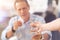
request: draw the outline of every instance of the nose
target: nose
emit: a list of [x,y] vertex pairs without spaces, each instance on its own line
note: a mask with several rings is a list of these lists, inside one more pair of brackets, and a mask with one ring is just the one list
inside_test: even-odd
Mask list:
[[21,13],[24,13],[24,10],[21,10]]

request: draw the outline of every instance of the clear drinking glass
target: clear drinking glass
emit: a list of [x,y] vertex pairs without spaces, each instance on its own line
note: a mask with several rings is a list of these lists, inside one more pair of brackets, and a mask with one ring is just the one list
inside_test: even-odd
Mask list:
[[[43,34],[41,34],[39,31],[38,33],[33,31],[36,30],[36,27],[31,27],[31,33],[33,33],[33,36],[32,37],[33,38],[33,36],[35,36],[38,37],[39,36],[40,37],[39,40],[43,40]],[[35,19],[34,18],[31,18],[30,23],[32,23],[32,22],[38,22],[40,20],[35,17]],[[37,34],[36,34],[37,33]],[[33,40],[33,39],[32,39]]]

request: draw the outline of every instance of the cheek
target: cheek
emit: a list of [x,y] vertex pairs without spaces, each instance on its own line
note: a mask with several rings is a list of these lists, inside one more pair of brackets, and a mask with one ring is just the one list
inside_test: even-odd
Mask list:
[[29,10],[25,10],[25,13],[29,13]]
[[21,16],[21,13],[18,11],[17,10],[17,15]]
[[18,15],[20,14],[19,10],[18,13],[17,11]]

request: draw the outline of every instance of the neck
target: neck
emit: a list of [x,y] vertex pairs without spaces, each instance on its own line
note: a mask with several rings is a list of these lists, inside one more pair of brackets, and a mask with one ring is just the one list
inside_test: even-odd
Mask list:
[[27,15],[22,17],[24,21],[25,24],[28,20],[29,22],[30,16],[30,14]]
[[25,24],[28,20],[29,22],[30,16],[30,15],[25,19],[24,20]]

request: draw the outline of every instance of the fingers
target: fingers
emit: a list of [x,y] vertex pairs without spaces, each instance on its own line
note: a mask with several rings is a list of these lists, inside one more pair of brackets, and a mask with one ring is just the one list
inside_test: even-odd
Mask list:
[[22,26],[22,22],[20,21],[15,21],[13,25],[13,29],[15,30],[19,29],[17,28]]
[[38,32],[40,24],[39,22],[32,22],[30,25],[32,29],[31,31],[34,32]]
[[32,27],[36,27],[36,23],[32,23],[34,22],[30,23],[31,28]]
[[31,28],[31,32],[37,32],[39,29],[40,28]]
[[20,26],[22,26],[22,22],[21,21],[17,21],[17,24]]
[[29,25],[31,25],[31,28],[34,28],[30,31],[32,32],[41,33],[43,30],[42,23],[38,22],[34,22],[33,24],[33,22]]
[[33,36],[32,39],[33,40],[41,40],[42,39],[42,35],[41,34],[37,34]]
[[33,22],[31,23],[30,24],[31,27],[36,27],[40,26],[40,22]]
[[15,21],[14,24],[14,26],[22,26],[22,22],[20,21]]

